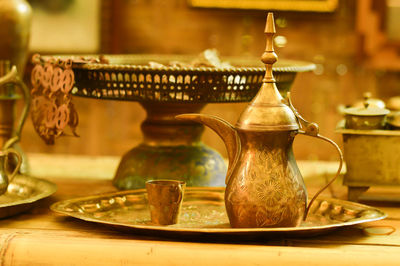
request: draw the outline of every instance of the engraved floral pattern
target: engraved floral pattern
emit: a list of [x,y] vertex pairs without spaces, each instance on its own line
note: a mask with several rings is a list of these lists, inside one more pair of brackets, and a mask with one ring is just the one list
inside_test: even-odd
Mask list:
[[299,171],[295,162],[289,160],[290,154],[288,155],[284,149],[273,149],[261,148],[254,152],[254,146],[252,150],[243,149],[242,159],[246,158],[252,162],[247,162],[237,166],[227,187],[226,198],[226,206],[229,218],[233,227],[267,227],[296,226],[300,224],[306,207],[306,191]]

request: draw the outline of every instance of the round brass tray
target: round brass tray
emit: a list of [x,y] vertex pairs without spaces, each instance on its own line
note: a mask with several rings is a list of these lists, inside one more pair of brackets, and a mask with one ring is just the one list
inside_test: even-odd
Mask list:
[[104,194],[67,200],[55,203],[50,207],[53,211],[87,221],[121,227],[134,232],[148,234],[156,236],[178,237],[203,236],[241,236],[239,240],[263,237],[284,236],[299,237],[316,235],[326,233],[335,229],[367,222],[383,219],[387,216],[378,209],[360,204],[337,199],[317,199],[312,208],[306,221],[298,227],[274,228],[231,228],[225,211],[224,198],[224,188],[200,187],[188,187],[185,192],[179,223],[174,225],[166,226],[157,226],[151,224],[147,201],[147,194],[144,189],[118,192]]
[[53,194],[57,189],[56,185],[46,180],[40,179],[25,175],[17,175],[9,185],[6,193],[0,196],[0,218],[4,218],[10,216],[26,211],[34,206],[38,201],[47,197]]

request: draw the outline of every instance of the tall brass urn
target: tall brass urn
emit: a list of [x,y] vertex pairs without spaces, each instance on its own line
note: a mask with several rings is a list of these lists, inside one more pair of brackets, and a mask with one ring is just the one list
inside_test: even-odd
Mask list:
[[12,65],[16,65],[19,74],[23,76],[24,67],[26,62],[28,50],[30,30],[31,20],[31,13],[32,13],[30,5],[24,0],[0,0],[0,60],[9,60]]

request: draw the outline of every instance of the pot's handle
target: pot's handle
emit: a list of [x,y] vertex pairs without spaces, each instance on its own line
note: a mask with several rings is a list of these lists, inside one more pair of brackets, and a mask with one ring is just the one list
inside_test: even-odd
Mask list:
[[334,182],[339,175],[341,171],[343,164],[343,156],[342,152],[337,144],[329,138],[319,135],[319,126],[315,123],[306,121],[298,112],[294,107],[291,101],[290,92],[287,93],[288,104],[290,108],[294,113],[296,117],[299,121],[300,128],[305,130],[299,130],[298,133],[321,139],[333,145],[337,151],[339,155],[340,160],[338,169],[334,177],[321,189],[313,196],[305,211],[304,220],[305,220],[312,205],[316,198],[327,188]]
[[4,154],[5,158],[4,163],[4,169],[5,173],[9,164],[9,157],[12,153],[16,158],[17,160],[17,164],[14,169],[9,175],[7,172],[8,178],[8,182],[10,183],[17,174],[21,166],[22,162],[22,158],[20,154],[14,149],[13,148],[9,148],[5,150],[4,149]]
[[1,77],[0,78],[0,86],[11,83],[19,87],[22,91],[25,104],[18,124],[13,137],[12,137],[8,140],[7,141],[2,148],[4,150],[8,149],[10,147],[20,140],[21,131],[25,121],[28,115],[30,104],[30,94],[29,90],[22,80],[20,78],[17,72],[17,70],[16,66],[13,66],[10,72],[8,72],[5,76]]

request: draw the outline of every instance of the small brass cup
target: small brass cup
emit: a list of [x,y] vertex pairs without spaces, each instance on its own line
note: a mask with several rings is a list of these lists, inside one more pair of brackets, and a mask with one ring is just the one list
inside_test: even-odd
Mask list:
[[146,190],[147,190],[149,209],[150,207],[151,220],[153,224],[162,225],[167,225],[176,224],[178,221],[183,198],[184,192],[186,185],[184,181],[172,180],[152,180],[146,182]]

